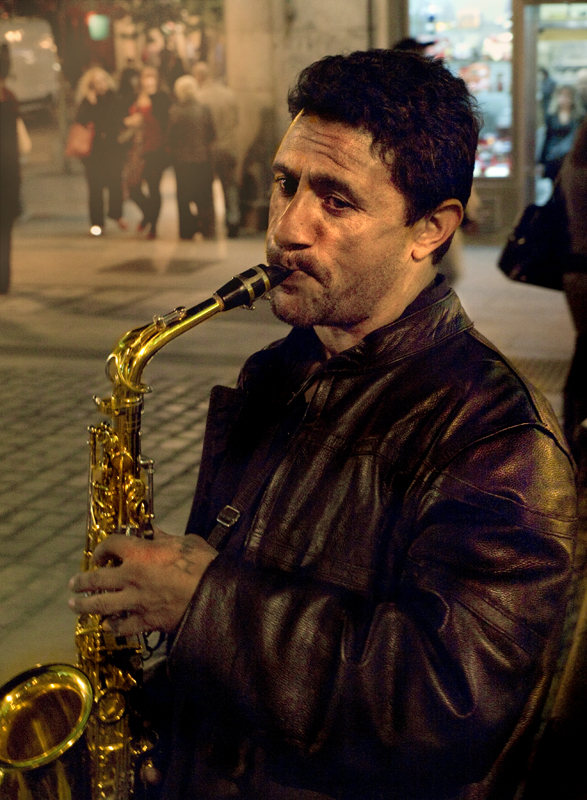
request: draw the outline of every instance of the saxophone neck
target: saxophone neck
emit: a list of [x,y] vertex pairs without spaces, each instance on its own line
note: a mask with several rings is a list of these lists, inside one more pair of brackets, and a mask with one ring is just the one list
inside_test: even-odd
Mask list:
[[132,403],[150,391],[150,387],[141,382],[143,371],[155,354],[167,344],[187,330],[212,316],[222,310],[221,303],[213,297],[188,312],[182,306],[163,316],[156,315],[150,324],[127,332],[117,344],[107,361],[106,374],[114,385],[114,395],[123,403]]
[[183,333],[220,312],[227,311],[239,306],[251,306],[255,300],[280,283],[289,275],[289,271],[279,266],[257,265],[234,277],[214,293],[211,298],[187,310],[183,306],[163,316],[155,316],[151,324],[130,331],[119,341],[107,362],[107,376],[113,383],[121,403],[133,402],[135,398],[151,391],[149,387],[141,383],[142,372],[153,356],[165,345]]

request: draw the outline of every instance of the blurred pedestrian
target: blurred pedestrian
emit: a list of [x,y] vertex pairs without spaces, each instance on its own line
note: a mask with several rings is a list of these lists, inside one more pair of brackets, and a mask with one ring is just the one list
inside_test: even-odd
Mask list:
[[428,48],[436,44],[436,40],[420,41],[411,37],[407,37],[396,42],[392,49],[395,50],[415,52],[423,56],[429,55]]
[[176,80],[186,73],[182,59],[178,51],[178,44],[176,35],[172,33],[166,38],[165,45],[160,54],[159,70],[161,75],[162,80],[168,88],[174,87]]
[[580,424],[587,418],[587,116],[582,122],[571,150],[563,162],[560,173],[561,186],[566,206],[571,251],[563,278],[563,285],[576,332],[575,350],[564,390],[564,429],[570,446],[577,460],[586,466],[587,452],[583,454],[581,450]]
[[240,190],[241,216],[243,227],[246,232],[262,232],[267,230],[270,198],[275,180],[271,164],[279,142],[275,112],[271,107],[261,108],[259,129],[244,158],[242,170],[242,181]]
[[547,69],[541,66],[538,70],[538,93],[540,101],[540,106],[542,110],[542,120],[545,121],[548,114],[553,95],[556,88],[556,83],[551,77]]
[[12,231],[14,222],[21,212],[20,197],[20,185],[21,181],[19,160],[17,127],[20,116],[18,101],[12,92],[4,84],[10,70],[10,60],[8,46],[4,44],[0,46],[0,294],[8,293],[10,282],[10,266]]
[[[206,237],[214,236],[214,212],[212,188],[213,172],[211,147],[215,134],[211,113],[207,107],[197,101],[197,83],[192,75],[184,75],[175,81],[174,90],[176,101],[170,108],[168,135],[167,139],[169,152],[176,176],[179,223],[179,235],[181,239],[191,239],[198,231]],[[197,205],[197,215],[193,215],[190,205],[191,201]]]
[[[154,67],[148,66],[143,68],[140,74],[138,95],[130,107],[128,116],[124,118],[124,125],[135,132],[134,142],[129,157],[133,165],[132,173],[127,178],[129,196],[139,207],[143,215],[138,227],[139,231],[148,230],[148,238],[155,238],[161,203],[160,185],[163,172],[168,163],[165,139],[168,123],[170,99],[168,93],[162,89],[158,70]],[[145,183],[149,193],[143,192]]]
[[212,146],[214,172],[220,181],[223,189],[226,212],[226,224],[229,237],[237,237],[240,224],[240,203],[237,176],[237,147],[238,107],[235,93],[228,86],[212,80],[207,62],[198,62],[192,70],[198,85],[197,99],[210,109],[216,134],[216,138]]
[[555,89],[545,121],[545,137],[539,161],[543,168],[543,177],[555,180],[561,167],[563,159],[570,150],[579,126],[581,111],[575,88],[569,85],[561,85]]
[[129,110],[130,106],[134,103],[138,93],[140,73],[137,69],[129,65],[123,69],[119,79],[118,88],[118,94],[121,105],[125,113]]
[[116,221],[119,227],[125,231],[128,226],[122,215],[123,203],[122,183],[123,151],[118,139],[122,126],[123,111],[116,92],[114,80],[110,74],[100,67],[91,67],[81,78],[78,84],[76,95],[77,110],[75,121],[85,126],[92,122],[95,132],[91,150],[87,157],[82,158],[88,186],[90,231],[95,237],[104,233],[105,217],[104,190],[108,190],[108,217]]
[[587,67],[579,69],[576,75],[576,81],[575,86],[577,94],[577,97],[581,105],[581,114],[584,116],[587,112]]

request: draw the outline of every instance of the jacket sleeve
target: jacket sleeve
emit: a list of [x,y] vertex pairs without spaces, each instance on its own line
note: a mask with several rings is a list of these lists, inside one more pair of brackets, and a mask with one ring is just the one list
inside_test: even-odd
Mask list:
[[[573,467],[549,433],[528,425],[490,437],[455,456],[448,466],[430,475],[405,504],[413,526],[410,548],[389,567],[400,575],[386,595],[375,601],[352,595],[332,585],[318,583],[302,572],[287,573],[242,563],[224,552],[210,565],[185,616],[170,655],[170,676],[185,692],[227,696],[266,747],[317,765],[317,771],[345,784],[393,786],[403,796],[448,796],[462,786],[482,779],[511,736],[544,669],[548,642],[557,626],[569,576],[575,508]],[[394,532],[388,531],[390,553],[394,551]],[[401,783],[409,774],[410,789]]]

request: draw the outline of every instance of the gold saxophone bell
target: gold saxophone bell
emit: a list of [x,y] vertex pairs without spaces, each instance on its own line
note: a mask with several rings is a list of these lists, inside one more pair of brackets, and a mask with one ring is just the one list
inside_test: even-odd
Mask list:
[[75,800],[89,796],[83,756],[74,751],[83,734],[92,710],[93,693],[90,681],[81,671],[71,665],[51,664],[35,667],[16,676],[0,689],[0,796],[5,800]]

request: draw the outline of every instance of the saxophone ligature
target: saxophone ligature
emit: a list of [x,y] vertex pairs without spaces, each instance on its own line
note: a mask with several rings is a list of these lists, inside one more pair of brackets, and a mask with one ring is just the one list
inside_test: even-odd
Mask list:
[[[141,800],[149,796],[143,779],[156,741],[142,713],[140,692],[146,643],[145,636],[120,637],[103,630],[99,615],[81,614],[77,621],[75,636],[77,664],[42,664],[16,676],[0,689],[0,795],[3,800]],[[110,534],[152,537],[153,503],[153,463],[140,454],[140,428],[144,396],[151,388],[141,382],[143,370],[156,353],[170,341],[218,313],[251,304],[287,277],[287,269],[258,265],[234,277],[207,300],[188,310],[179,308],[123,335],[106,362],[106,373],[112,384],[112,395],[102,400],[95,398],[100,412],[110,420],[89,428],[90,457],[87,534],[81,569],[93,569],[92,556],[98,544]]]

